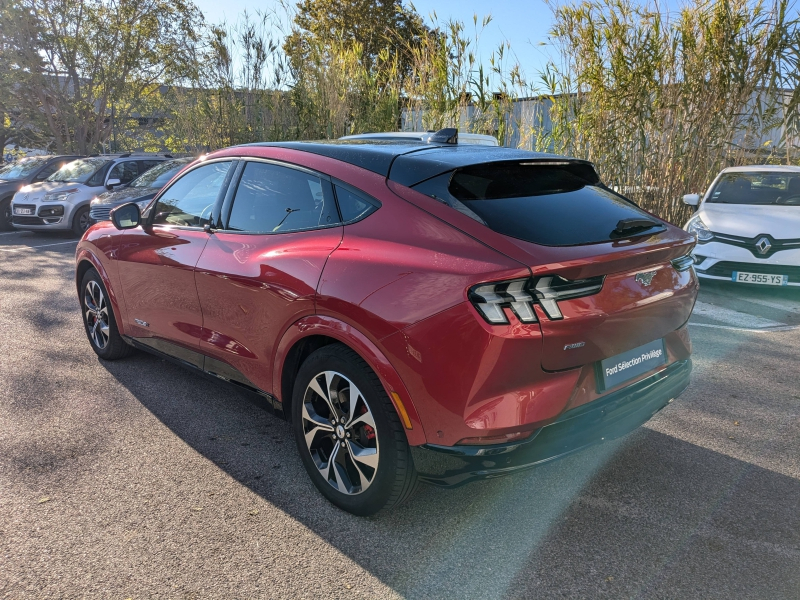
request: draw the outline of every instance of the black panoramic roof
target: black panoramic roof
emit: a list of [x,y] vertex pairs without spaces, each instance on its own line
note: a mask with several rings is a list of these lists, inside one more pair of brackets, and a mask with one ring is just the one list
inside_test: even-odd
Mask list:
[[470,165],[494,162],[529,160],[533,161],[550,160],[576,160],[550,154],[500,147],[460,144],[431,144],[411,139],[395,140],[338,140],[314,142],[276,142],[249,144],[249,146],[271,146],[297,150],[325,156],[369,170],[406,186],[410,186],[445,172]]

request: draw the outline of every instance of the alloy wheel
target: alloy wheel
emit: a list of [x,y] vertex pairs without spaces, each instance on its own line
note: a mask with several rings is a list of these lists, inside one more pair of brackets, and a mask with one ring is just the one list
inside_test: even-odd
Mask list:
[[91,339],[98,349],[103,350],[108,343],[110,334],[108,308],[104,294],[101,287],[96,281],[90,280],[86,286],[84,296],[84,303],[87,328]]
[[375,481],[379,459],[379,450],[377,430],[372,412],[366,400],[353,382],[343,375],[334,371],[324,371],[312,378],[304,394],[302,409],[302,424],[306,445],[320,474],[333,488],[346,495],[356,495],[366,490]]
[[78,215],[78,225],[81,231],[81,232],[85,232],[89,228],[90,224],[90,215],[89,211],[85,211]]

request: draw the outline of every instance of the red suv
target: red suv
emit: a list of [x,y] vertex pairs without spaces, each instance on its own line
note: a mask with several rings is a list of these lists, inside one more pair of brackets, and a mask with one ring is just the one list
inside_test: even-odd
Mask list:
[[691,346],[686,326],[698,289],[690,255],[695,237],[654,217],[603,185],[590,162],[506,148],[458,145],[456,130],[444,130],[424,140],[266,143],[227,148],[204,157],[183,169],[142,212],[135,203],[114,208],[111,221],[92,226],[77,247],[76,281],[87,334],[95,352],[104,360],[120,359],[138,347],[263,396],[291,421],[304,465],[317,488],[336,506],[363,516],[403,501],[420,481],[446,486],[513,473],[633,430],[679,395],[689,383]]

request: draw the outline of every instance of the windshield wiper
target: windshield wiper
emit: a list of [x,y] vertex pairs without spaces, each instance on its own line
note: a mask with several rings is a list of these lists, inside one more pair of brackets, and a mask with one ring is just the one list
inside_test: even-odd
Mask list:
[[629,234],[635,231],[643,231],[657,227],[661,227],[661,224],[650,219],[644,218],[629,218],[620,220],[612,233],[619,235]]

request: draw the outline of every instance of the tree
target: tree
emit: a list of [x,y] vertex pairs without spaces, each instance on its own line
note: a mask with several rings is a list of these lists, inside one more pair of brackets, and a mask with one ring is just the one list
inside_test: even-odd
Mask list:
[[284,48],[295,71],[299,71],[310,54],[320,47],[326,48],[337,46],[350,49],[359,47],[362,64],[368,71],[372,71],[389,56],[397,57],[399,72],[404,73],[410,69],[410,58],[406,49],[417,45],[422,36],[429,31],[416,11],[403,5],[402,0],[303,0],[297,4],[298,11],[294,19],[294,31],[285,39]]
[[21,67],[25,64],[41,65],[41,58],[28,47],[19,47],[16,42],[19,39],[35,39],[39,32],[19,5],[3,1],[0,5],[0,154],[7,144],[28,144],[35,145],[43,142],[42,113],[35,109],[36,104],[31,95],[30,84],[30,71]]
[[202,16],[190,0],[6,0],[16,6],[25,18],[26,26],[15,29],[12,44],[21,60],[17,68],[26,75],[31,98],[42,115],[57,151],[87,154],[98,149],[110,137],[116,122],[125,122],[150,95],[158,92],[158,84],[185,77],[195,66],[195,53],[202,24]]

